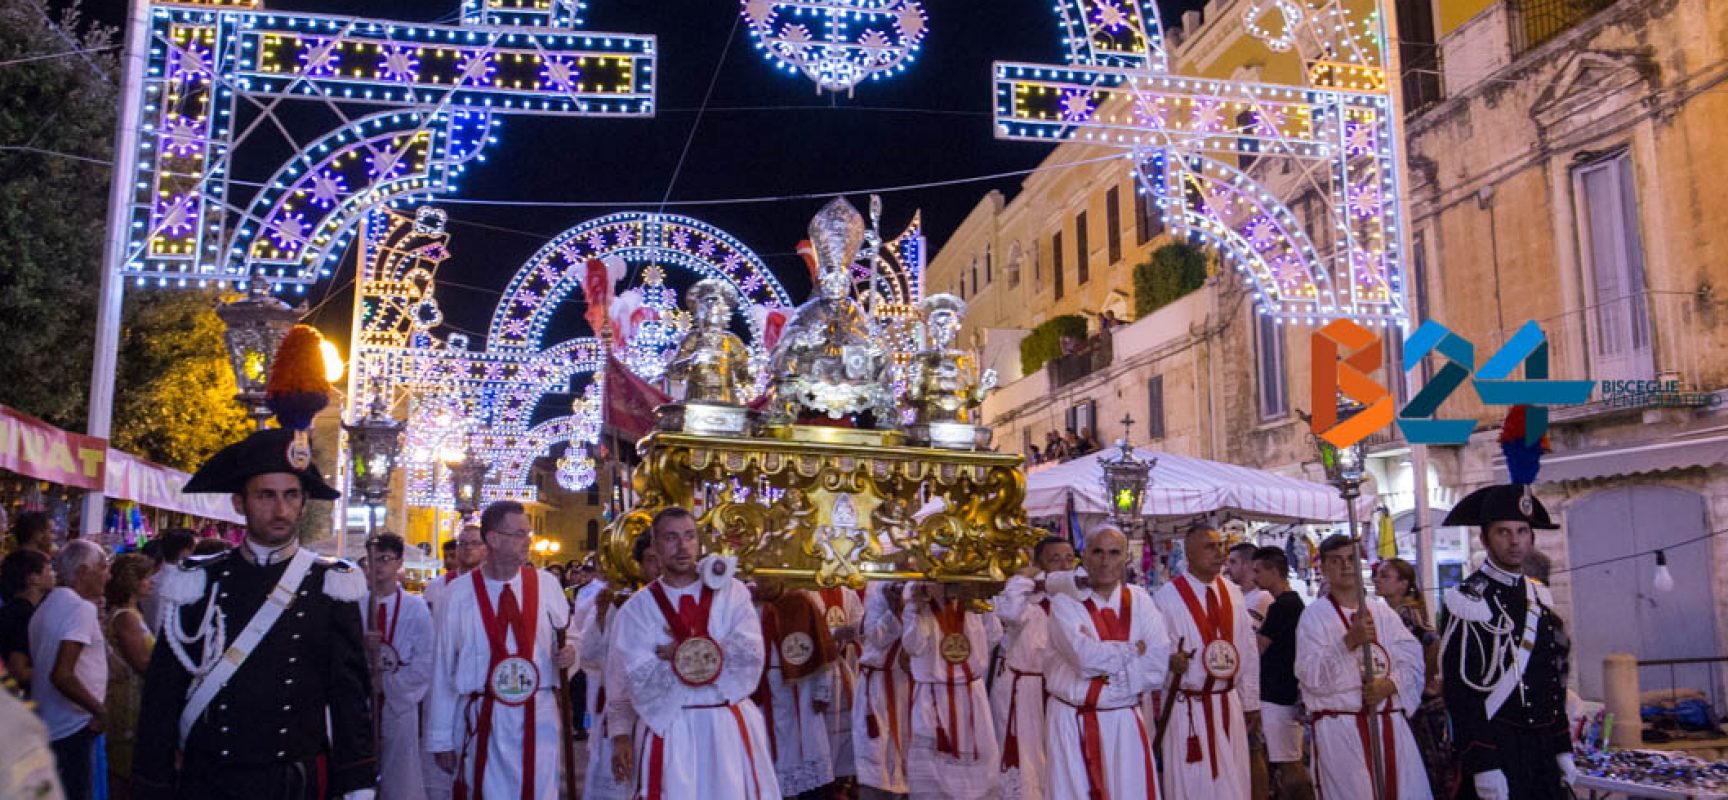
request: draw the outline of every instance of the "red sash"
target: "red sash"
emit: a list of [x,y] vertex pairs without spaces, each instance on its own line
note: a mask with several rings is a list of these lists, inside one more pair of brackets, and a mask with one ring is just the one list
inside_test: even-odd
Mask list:
[[[1084,706],[1077,708],[1081,723],[1081,745],[1089,786],[1088,797],[1092,800],[1108,800],[1109,796],[1105,770],[1101,726],[1097,704],[1107,683],[1107,678],[1100,676],[1091,679]],[[1131,638],[1132,624],[1132,593],[1125,587],[1118,587],[1121,597],[1121,614],[1107,613],[1109,609],[1099,609],[1092,598],[1087,598],[1084,603],[1100,641],[1128,642]],[[1138,709],[1133,709],[1139,723],[1143,747],[1143,757],[1148,800],[1156,797],[1155,776],[1153,769],[1149,743],[1145,734],[1144,721],[1138,717]]]
[[[904,755],[899,723],[898,702],[893,672],[897,667],[902,644],[896,639],[890,646],[884,659],[885,667],[861,665],[860,669],[865,672],[864,678],[868,692],[870,673],[879,673],[883,681],[891,748],[889,769],[891,775],[895,760]],[[866,734],[869,739],[880,738],[881,726],[875,714],[874,707],[866,696]]]
[[[389,647],[393,650],[394,636],[399,622],[402,590],[399,585],[393,595],[393,608],[387,611],[383,602],[377,603],[377,619],[373,621],[373,630],[379,633],[381,638],[381,647]],[[380,675],[379,685],[374,687],[375,708],[381,713],[385,699],[382,676]]]
[[656,581],[649,586],[650,593],[672,632],[674,637],[673,647],[692,637],[708,636],[709,618],[715,592],[705,585],[700,590],[695,617],[688,619],[674,609],[661,582]]
[[[1017,727],[1017,710],[1020,679],[1037,677],[1040,685],[1041,700],[1047,699],[1048,693],[1044,683],[1045,679],[1042,673],[1024,672],[1007,667],[1008,672],[1012,674],[1010,686],[1010,703],[1007,713],[1006,729],[1000,766],[1003,771],[1020,767]],[[1046,597],[1039,600],[1039,604],[1048,619],[1050,611],[1050,599]]]
[[[975,679],[970,663],[971,657],[959,663],[950,662],[938,652],[937,656],[945,664],[947,671],[946,687],[948,712],[948,725],[944,727],[938,712],[937,750],[959,759],[962,748],[959,735],[957,681],[963,675],[965,689],[970,693],[970,685]],[[960,600],[949,600],[945,608],[931,599],[930,606],[939,628],[938,651],[942,639],[954,634],[965,635],[966,611]],[[968,722],[976,739],[975,710],[968,694]],[[976,746],[971,757],[977,758]]]
[[[1398,785],[1396,747],[1393,718],[1394,707],[1389,697],[1380,709],[1373,711],[1364,710],[1359,712],[1315,712],[1316,719],[1332,716],[1355,716],[1365,765],[1372,760],[1372,748],[1370,742],[1370,716],[1377,715],[1381,718],[1381,742],[1383,750],[1383,775],[1386,782],[1385,791],[1381,796],[1386,800],[1398,800]],[[1347,634],[1350,628],[1351,621],[1334,598],[1328,598]],[[1357,613],[1371,613],[1366,607],[1359,609]],[[1377,634],[1372,641],[1377,644]]]
[[[852,703],[853,683],[853,674],[843,666],[837,672],[841,684],[840,697],[835,706],[842,711],[849,711]],[[826,609],[839,607],[844,611],[847,590],[843,586],[819,590],[820,596],[824,605],[824,619],[826,619]],[[860,639],[855,633],[851,641],[843,647],[842,651],[851,650],[855,658],[862,658],[862,648]]]
[[[486,588],[482,569],[474,569],[471,574],[482,623],[489,640],[489,665],[486,686],[481,697],[481,706],[474,733],[476,739],[474,776],[472,800],[483,800],[484,778],[488,757],[492,718],[497,699],[492,686],[492,670],[507,658],[520,657],[533,661],[539,609],[538,572],[530,566],[522,566],[522,596],[519,600],[519,610],[513,619],[503,619],[494,610]],[[524,722],[522,766],[523,781],[522,799],[534,799],[536,710],[536,700],[531,697],[524,705]],[[460,800],[469,796],[463,783],[463,772],[459,766],[455,796]],[[509,644],[511,635],[516,643],[513,649]]]
[[[1220,700],[1223,734],[1229,737],[1229,693],[1234,689],[1234,679],[1229,679],[1221,689],[1217,688],[1218,680],[1201,664],[1207,678],[1200,693],[1184,691],[1180,693],[1187,707],[1190,735],[1187,745],[1187,763],[1194,763],[1201,760],[1200,742],[1193,721],[1192,703],[1197,693],[1201,697],[1206,731],[1206,757],[1210,761],[1212,778],[1217,779],[1219,772],[1219,764],[1217,759],[1216,726],[1210,695],[1219,694]],[[1199,647],[1203,656],[1205,647],[1214,641],[1231,642],[1234,624],[1233,610],[1229,593],[1219,577],[1209,584],[1218,599],[1216,616],[1208,613],[1184,578],[1179,577],[1173,582],[1203,639]]]

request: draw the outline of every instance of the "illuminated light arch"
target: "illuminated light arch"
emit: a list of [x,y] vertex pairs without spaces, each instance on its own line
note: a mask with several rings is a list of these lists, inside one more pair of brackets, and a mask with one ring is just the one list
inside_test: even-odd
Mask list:
[[774,65],[796,75],[800,73],[816,83],[818,91],[851,92],[859,83],[903,72],[914,60],[928,31],[928,19],[919,0],[741,0],[741,15],[756,46]]
[[[626,212],[593,219],[557,235],[529,259],[510,281],[494,315],[488,338],[489,347],[499,350],[538,350],[546,327],[557,308],[573,294],[579,297],[587,261],[616,255],[638,269],[651,266],[676,267],[699,276],[723,279],[738,289],[741,299],[740,315],[752,303],[784,308],[791,305],[790,296],[759,256],[728,233],[686,216],[641,212]],[[750,322],[752,338],[760,336],[754,322]]]
[[[1171,227],[1217,245],[1248,279],[1258,311],[1276,319],[1316,322],[1340,317],[1391,324],[1407,319],[1403,290],[1396,124],[1379,51],[1381,16],[1355,17],[1336,0],[1254,0],[1243,25],[1272,50],[1296,49],[1303,63],[1305,84],[1287,85],[1180,76],[1169,73],[1155,7],[1140,1],[1138,17],[1122,17],[1128,0],[1070,0],[1060,4],[1069,66],[999,63],[995,67],[996,137],[1032,141],[1073,140],[1119,148],[1136,164],[1141,190],[1152,196]],[[1314,247],[1281,196],[1307,194],[1321,199],[1311,229],[1326,231],[1327,247]],[[1118,36],[1096,37],[1100,14],[1120,22]],[[1294,177],[1282,181],[1259,165],[1282,162]]]

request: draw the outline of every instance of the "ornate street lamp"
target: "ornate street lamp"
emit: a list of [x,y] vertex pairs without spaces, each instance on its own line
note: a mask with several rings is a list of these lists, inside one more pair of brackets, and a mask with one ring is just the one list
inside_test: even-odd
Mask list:
[[481,496],[489,466],[474,451],[470,445],[463,460],[449,466],[453,497],[456,510],[463,516],[471,515],[480,509]]
[[1118,451],[1114,458],[1100,457],[1099,462],[1102,472],[1101,484],[1108,498],[1110,520],[1120,526],[1128,527],[1140,517],[1143,497],[1150,480],[1150,474],[1157,462],[1156,457],[1149,460],[1137,458],[1129,442],[1129,430],[1133,423],[1132,417],[1125,415],[1121,422],[1124,429],[1123,437],[1117,441]]
[[[1365,475],[1366,445],[1362,440],[1345,447],[1339,447],[1318,436],[1313,436],[1329,484],[1337,489],[1345,503],[1351,540],[1351,568],[1358,577],[1358,592],[1357,613],[1368,613],[1366,581],[1362,579],[1361,536],[1356,504]],[[1386,784],[1382,755],[1385,744],[1381,740],[1379,727],[1368,725],[1374,796],[1379,799]],[[1376,675],[1372,647],[1366,645],[1362,650],[1361,673],[1365,684]],[[1340,401],[1336,418],[1342,423],[1361,410],[1362,406]]]
[[343,425],[349,437],[353,487],[368,509],[367,526],[369,536],[375,529],[376,508],[383,504],[388,493],[391,478],[401,446],[402,424],[390,415],[383,391],[374,392],[372,401],[365,416],[354,423]]
[[217,305],[216,313],[225,326],[224,341],[239,390],[236,397],[261,431],[272,412],[265,404],[265,386],[276,351],[287,332],[299,319],[302,312],[269,295],[270,284],[261,271],[255,271],[249,282],[246,297]]

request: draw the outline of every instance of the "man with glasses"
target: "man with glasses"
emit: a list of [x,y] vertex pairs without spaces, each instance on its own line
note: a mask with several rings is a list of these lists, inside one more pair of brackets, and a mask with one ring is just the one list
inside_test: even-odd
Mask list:
[[379,716],[380,799],[418,800],[425,796],[418,708],[429,690],[434,642],[431,616],[424,599],[403,590],[399,580],[405,549],[403,538],[393,533],[380,533],[368,542],[365,570],[372,590],[367,605],[366,643],[375,678],[374,712]]
[[498,501],[482,512],[480,530],[486,544],[487,558],[480,568],[449,584],[438,613],[436,654],[428,712],[427,747],[443,770],[455,773],[457,793],[463,797],[558,798],[563,721],[554,696],[555,683],[576,660],[574,645],[555,646],[556,632],[569,626],[569,607],[562,588],[551,575],[528,564],[531,527],[525,508],[515,501]]
[[444,574],[436,578],[425,588],[423,595],[431,611],[436,615],[439,607],[439,601],[452,582],[483,564],[487,557],[487,548],[478,524],[463,524],[455,541],[446,543],[454,545],[454,555]]

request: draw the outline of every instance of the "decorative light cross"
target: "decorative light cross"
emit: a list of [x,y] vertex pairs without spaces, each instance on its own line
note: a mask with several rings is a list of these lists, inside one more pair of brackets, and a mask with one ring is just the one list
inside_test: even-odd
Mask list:
[[756,46],[774,63],[792,73],[801,73],[816,83],[818,91],[852,92],[857,84],[903,71],[915,58],[927,31],[927,16],[918,0],[741,0],[741,12]]
[[[1396,125],[1383,62],[1383,18],[1351,14],[1339,0],[1251,0],[1243,16],[1244,28],[1275,52],[1296,49],[1304,66],[1304,85],[1283,85],[1171,75],[1156,6],[1152,0],[1059,0],[1069,66],[1005,63],[994,66],[997,138],[1035,141],[1074,140],[1121,148],[1131,153],[1139,180],[1171,226],[1214,244],[1251,283],[1259,311],[1281,320],[1317,322],[1340,317],[1391,324],[1407,318],[1402,283]],[[1304,218],[1288,202],[1303,193],[1317,198],[1319,211]]]
[[457,178],[492,141],[498,115],[651,116],[654,112],[656,43],[651,36],[582,31],[578,0],[466,0],[461,25],[439,25],[268,11],[256,0],[151,3],[129,242],[119,271],[142,282],[237,281],[260,269],[276,284],[305,285],[329,273],[324,264],[343,249],[363,211],[395,199],[451,191]]

